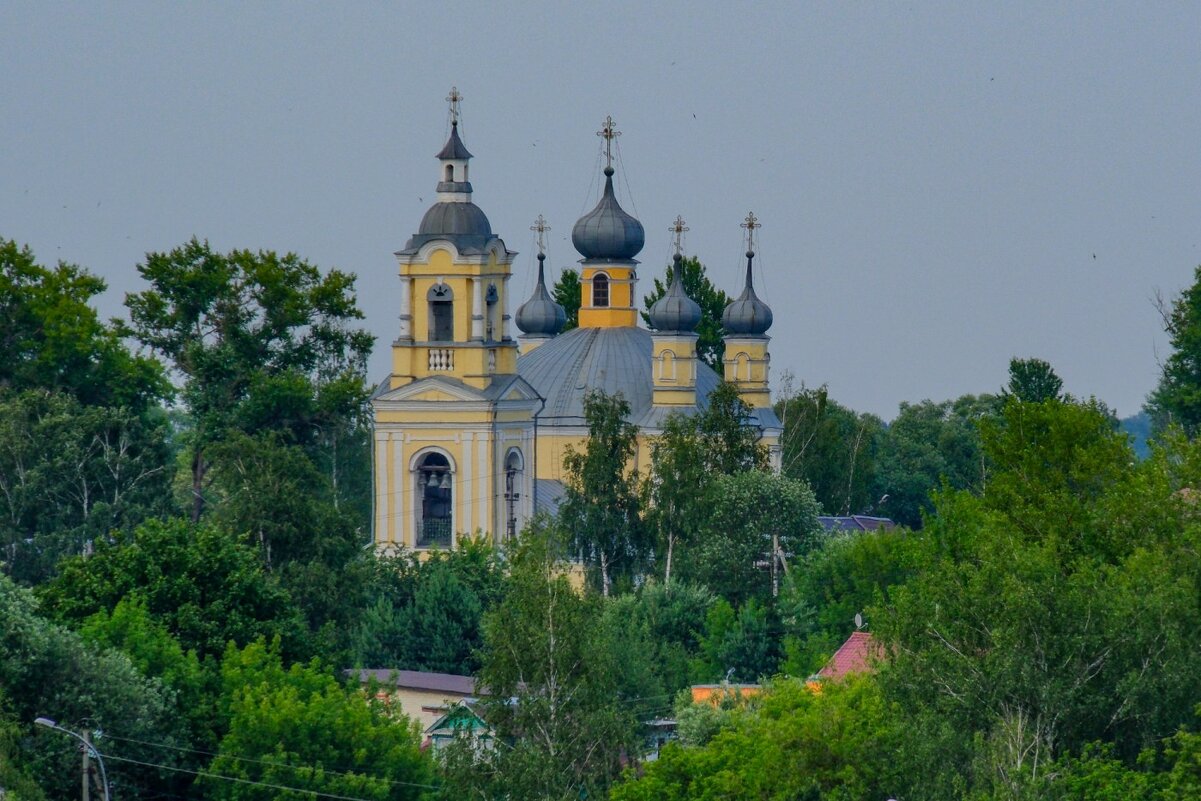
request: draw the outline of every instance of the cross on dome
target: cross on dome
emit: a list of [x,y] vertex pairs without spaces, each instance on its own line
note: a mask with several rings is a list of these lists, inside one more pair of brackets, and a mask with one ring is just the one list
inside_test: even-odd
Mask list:
[[676,255],[682,255],[682,243],[683,233],[691,229],[686,225],[682,216],[678,215],[672,226],[670,226],[668,230],[673,233],[673,244]]
[[448,102],[450,106],[451,122],[453,126],[458,124],[460,112],[459,105],[463,98],[455,86],[452,86],[449,95],[445,98]]
[[539,214],[534,224],[530,226],[530,230],[537,232],[537,245],[540,254],[544,251],[544,233],[552,229],[547,223],[542,214]]
[[612,158],[611,149],[612,142],[615,138],[620,136],[621,132],[617,130],[610,114],[605,120],[601,130],[596,133],[605,140],[606,169],[611,169],[611,162]]
[[747,245],[748,251],[753,251],[753,243],[754,231],[762,226],[753,212],[749,212],[743,223],[740,224],[741,227],[747,230]]

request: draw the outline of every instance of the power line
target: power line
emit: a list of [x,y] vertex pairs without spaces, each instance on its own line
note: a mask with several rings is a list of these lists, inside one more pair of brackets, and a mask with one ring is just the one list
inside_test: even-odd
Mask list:
[[[294,765],[287,763],[239,756],[177,746],[114,735],[106,731],[104,738],[139,744],[151,747],[196,754],[212,757],[221,757],[238,761],[297,770],[316,770],[313,766],[301,765]],[[396,785],[417,787],[424,789],[439,789],[434,785],[424,784],[384,778],[342,769],[321,768],[327,773],[340,776],[360,776]]]
[[106,759],[188,774],[201,777],[217,779],[271,789],[306,794],[316,797],[332,799],[339,801],[372,801],[371,799],[333,794],[311,789],[286,786],[208,772],[159,764],[108,754],[102,754]]

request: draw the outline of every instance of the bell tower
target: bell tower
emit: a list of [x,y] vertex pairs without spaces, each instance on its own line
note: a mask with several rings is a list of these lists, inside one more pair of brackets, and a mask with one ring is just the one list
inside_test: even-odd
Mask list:
[[746,272],[744,289],[741,295],[727,306],[723,315],[723,326],[727,334],[725,338],[724,379],[737,387],[740,397],[752,408],[770,408],[769,368],[770,358],[768,351],[769,338],[766,333],[773,321],[772,311],[768,305],[758,298],[753,286],[754,235],[761,226],[752,211],[741,225],[747,231]]
[[507,312],[508,289],[514,255],[492,231],[486,214],[472,200],[472,186],[468,179],[470,155],[459,134],[461,94],[453,87],[449,96],[451,128],[447,142],[437,156],[439,166],[436,202],[426,211],[417,232],[397,255],[401,285],[399,335],[393,345],[392,389],[434,374],[454,378],[481,389],[497,376],[515,374],[517,346],[509,331],[510,318]]

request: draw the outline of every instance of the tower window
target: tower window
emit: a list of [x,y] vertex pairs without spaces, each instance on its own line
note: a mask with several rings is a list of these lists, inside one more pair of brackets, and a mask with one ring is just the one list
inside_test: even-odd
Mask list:
[[416,516],[417,548],[449,548],[453,543],[453,479],[450,463],[446,456],[434,451],[425,455],[418,464],[414,472],[415,488],[414,497],[419,501],[414,504]]
[[592,280],[592,305],[595,307],[609,307],[609,277],[603,273],[598,273]]
[[454,182],[454,172],[453,165],[448,164],[445,168],[445,182]]
[[434,342],[448,342],[454,340],[453,309],[453,292],[449,286],[441,282],[431,287],[427,296],[429,307],[429,331],[428,340]]

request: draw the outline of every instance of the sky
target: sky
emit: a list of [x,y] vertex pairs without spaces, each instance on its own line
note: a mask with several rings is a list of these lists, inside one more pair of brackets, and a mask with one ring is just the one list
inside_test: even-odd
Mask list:
[[1189,286],[1201,255],[1201,3],[539,3],[57,3],[9,1],[0,10],[0,236],[27,243],[44,263],[68,260],[104,277],[110,288],[98,302],[105,316],[123,315],[124,294],[145,288],[136,268],[148,252],[169,250],[196,236],[223,250],[246,248],[296,252],[319,266],[354,271],[365,325],[378,337],[371,377],[385,376],[399,311],[395,258],[433,200],[439,151],[449,130],[446,96],[453,84],[464,95],[462,133],[471,152],[474,198],[516,257],[513,310],[534,286],[533,220],[542,213],[552,227],[547,253],[552,277],[579,258],[570,245],[570,227],[600,196],[600,124],[611,114],[619,127],[618,197],[646,226],[640,290],[671,260],[669,225],[680,214],[689,224],[685,248],[731,296],[741,291],[745,244],[739,224],[750,210],[761,220],[756,262],[758,289],[775,313],[771,345],[773,380],[827,389],[843,405],[892,419],[901,403],[999,390],[1012,356],[1049,360],[1073,395],[1099,397],[1124,417],[1140,408],[1170,348],[1154,300]]

